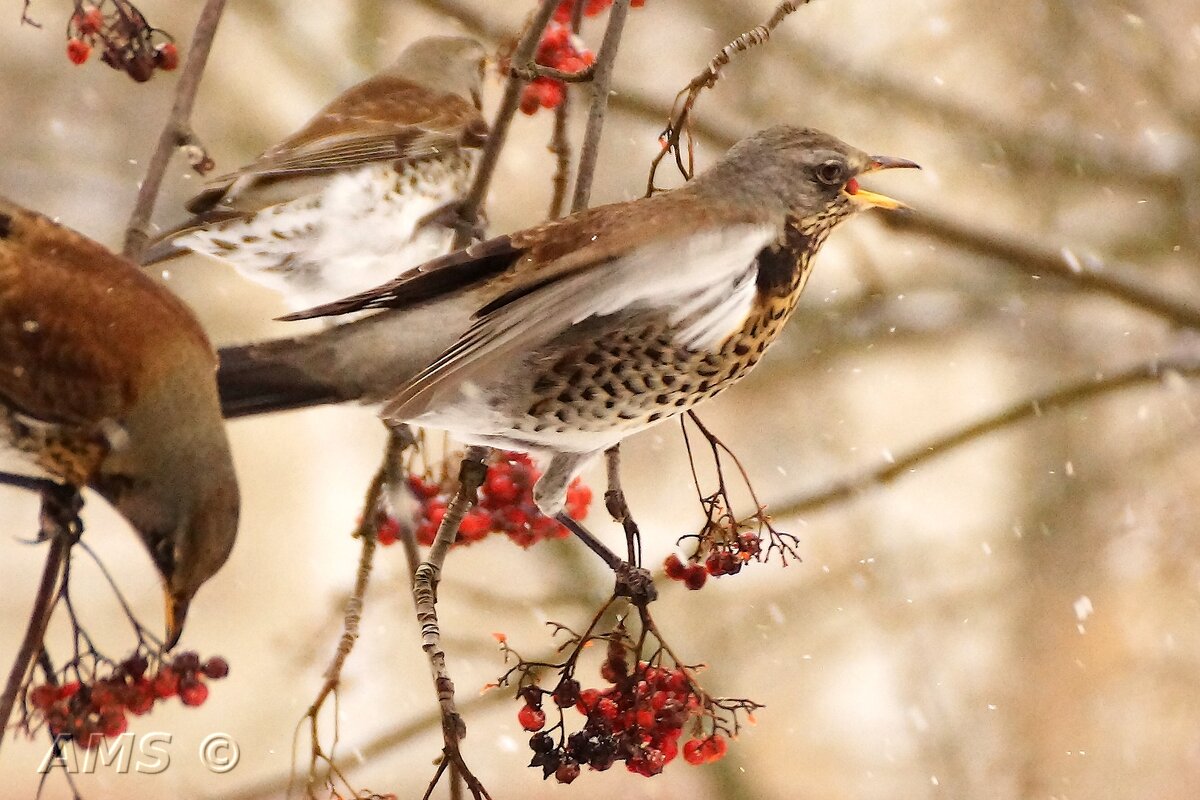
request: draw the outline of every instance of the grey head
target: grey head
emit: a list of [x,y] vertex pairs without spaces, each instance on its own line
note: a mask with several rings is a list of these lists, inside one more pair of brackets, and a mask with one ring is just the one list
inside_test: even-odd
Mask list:
[[696,189],[717,194],[734,203],[762,206],[766,210],[795,218],[832,225],[858,210],[873,207],[893,209],[901,207],[900,202],[861,188],[856,179],[865,173],[890,168],[920,168],[913,161],[885,156],[873,156],[817,129],[787,125],[778,125],[760,131],[736,143],[719,163],[691,183],[702,183]]
[[485,64],[487,53],[482,44],[468,37],[454,36],[433,36],[420,39],[408,46],[398,57],[389,70],[415,83],[436,91],[456,94],[479,106]]

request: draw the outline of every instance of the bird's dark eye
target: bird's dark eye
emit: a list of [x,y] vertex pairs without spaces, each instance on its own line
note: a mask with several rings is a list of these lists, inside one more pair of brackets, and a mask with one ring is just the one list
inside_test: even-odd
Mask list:
[[842,162],[835,160],[829,160],[817,166],[815,173],[818,180],[827,185],[833,186],[842,184],[845,180],[845,166]]

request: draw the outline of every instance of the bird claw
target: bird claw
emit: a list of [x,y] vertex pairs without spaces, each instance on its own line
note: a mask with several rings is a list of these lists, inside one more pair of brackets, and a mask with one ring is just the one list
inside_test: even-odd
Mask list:
[[418,231],[429,226],[437,226],[449,229],[457,234],[464,234],[469,236],[472,241],[482,241],[486,236],[486,221],[481,215],[477,215],[475,219],[469,222],[462,218],[463,202],[455,200],[445,204],[435,209],[418,220],[416,227]]
[[78,488],[64,484],[48,482],[42,490],[42,506],[40,514],[39,539],[44,541],[66,532],[75,540],[82,532],[83,526],[80,514],[84,503]]

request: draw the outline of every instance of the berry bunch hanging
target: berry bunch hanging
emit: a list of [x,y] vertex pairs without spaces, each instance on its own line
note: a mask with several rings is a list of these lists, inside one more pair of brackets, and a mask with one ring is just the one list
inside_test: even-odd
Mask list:
[[139,652],[112,666],[105,676],[96,671],[87,676],[77,672],[75,680],[60,684],[43,684],[29,688],[26,697],[32,721],[44,720],[52,736],[70,738],[81,746],[90,749],[97,747],[103,739],[120,736],[128,728],[128,715],[140,716],[149,712],[157,702],[178,696],[183,705],[197,707],[205,702],[209,691],[205,679],[217,680],[228,676],[229,668],[225,660],[217,655],[202,662],[196,652],[182,652],[170,660],[160,659],[154,673],[150,675],[150,661]]
[[67,27],[67,57],[73,63],[80,66],[89,59],[93,50],[100,50],[100,60],[112,68],[125,72],[137,82],[148,81],[156,70],[172,71],[179,66],[179,54],[177,46],[168,34],[149,25],[142,13],[127,0],[76,0],[74,10]]
[[[569,73],[579,73],[595,63],[595,55],[571,29],[571,22],[575,9],[576,0],[562,0],[542,36],[534,60],[536,64]],[[541,108],[552,109],[558,107],[564,100],[567,89],[565,82],[557,78],[542,76],[536,78],[523,88],[520,104],[521,111],[528,115],[534,114]],[[582,14],[587,17],[594,17],[607,10],[614,0],[583,0]],[[645,0],[632,0],[631,7],[635,8],[644,6]]]
[[[690,765],[709,764],[725,755],[728,737],[738,732],[739,714],[746,713],[750,722],[758,704],[744,699],[730,700],[710,697],[691,677],[697,668],[675,663],[654,632],[634,640],[619,622],[615,630],[605,635],[573,637],[571,654],[561,664],[538,664],[522,660],[498,682],[503,686],[519,673],[517,697],[521,702],[516,721],[530,734],[531,767],[542,769],[544,779],[552,775],[561,783],[572,783],[586,766],[590,771],[604,771],[621,761],[629,772],[647,777],[657,775],[681,753]],[[583,688],[576,676],[577,659],[588,644],[605,642],[605,657],[599,668],[603,686]],[[549,667],[559,674],[554,689],[543,689],[537,681],[537,671]],[[577,730],[569,732],[568,715],[573,711],[584,718]],[[515,654],[501,634],[497,636],[507,657]],[[642,649],[654,642],[649,658],[640,657]],[[556,715],[557,721],[547,728],[549,710]]]
[[[493,533],[502,533],[521,546],[527,548],[543,540],[565,538],[570,532],[557,521],[542,514],[533,500],[533,487],[541,474],[526,454],[502,451],[490,465],[479,495],[479,503],[464,515],[454,546],[473,544]],[[457,484],[446,476],[438,480],[410,474],[409,486],[419,503],[413,522],[418,543],[425,546],[432,544]],[[575,520],[585,520],[592,498],[592,491],[576,478],[567,489],[565,510]],[[400,523],[388,517],[377,529],[377,539],[381,545],[392,545],[400,534]]]

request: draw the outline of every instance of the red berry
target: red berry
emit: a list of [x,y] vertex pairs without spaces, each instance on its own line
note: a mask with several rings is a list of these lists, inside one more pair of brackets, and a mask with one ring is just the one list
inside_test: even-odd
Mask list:
[[566,512],[574,519],[580,521],[586,518],[593,496],[592,490],[577,478],[572,483],[567,491],[565,503]]
[[179,691],[179,675],[171,666],[163,666],[154,679],[153,684],[154,694],[160,698],[168,698],[174,696]]
[[38,686],[29,691],[28,702],[35,708],[44,712],[58,699],[58,687],[46,684]]
[[204,664],[202,668],[203,673],[210,679],[221,679],[226,677],[229,672],[229,666],[227,662],[223,657],[215,656],[208,659]]
[[107,706],[101,710],[100,715],[99,728],[104,737],[116,737],[123,733],[126,729],[128,724],[126,716],[120,707],[116,706]]
[[687,566],[683,580],[686,587],[690,590],[699,590],[705,585],[708,575],[706,568],[698,564],[694,563]]
[[483,509],[475,508],[465,515],[459,527],[458,537],[465,542],[477,541],[487,536],[493,530],[491,515]]
[[699,765],[705,763],[705,757],[702,751],[703,741],[696,739],[691,739],[685,743],[683,750],[683,756],[686,762],[693,765]]
[[636,722],[639,727],[648,730],[654,726],[655,716],[652,709],[642,708],[636,712]]
[[518,711],[518,723],[527,731],[537,731],[543,728],[546,720],[545,713],[542,709],[529,705],[525,705]]
[[687,569],[683,561],[675,554],[671,554],[664,560],[664,572],[671,580],[683,580]]
[[517,501],[521,494],[521,490],[511,475],[510,470],[499,469],[504,465],[494,465],[489,471],[485,482],[484,489],[489,499],[499,504],[509,504]]
[[140,716],[150,711],[155,701],[155,692],[152,683],[145,680],[131,687],[126,700],[126,707],[133,714]]
[[555,772],[555,778],[560,783],[569,784],[575,780],[580,774],[580,768],[577,762],[566,760],[560,764]]
[[380,522],[376,531],[376,539],[381,546],[389,546],[393,544],[397,541],[401,531],[399,521],[390,515],[384,517]]
[[712,763],[722,758],[727,753],[727,745],[724,738],[718,734],[714,734],[702,742],[701,747],[701,752],[703,756],[703,763]]
[[166,71],[171,71],[177,69],[179,62],[179,55],[177,46],[172,42],[167,42],[157,46],[154,51],[154,59],[156,66]]
[[90,45],[80,39],[74,38],[70,38],[67,44],[67,52],[68,58],[74,65],[81,65],[87,61],[90,55],[91,49]]
[[198,706],[204,703],[208,696],[209,692],[208,687],[202,682],[198,680],[189,680],[191,681],[181,682],[179,689],[179,694],[181,702],[185,705],[190,706]]
[[80,691],[81,687],[81,683],[78,681],[72,681],[58,687],[57,692],[58,699],[67,699],[72,697]]
[[576,706],[580,713],[586,714],[591,710],[595,708],[601,697],[599,690],[592,688],[583,690],[580,694],[579,700]]
[[540,93],[537,87],[532,84],[528,84],[523,88],[519,107],[522,113],[529,115],[535,114],[541,106],[540,99]]

